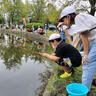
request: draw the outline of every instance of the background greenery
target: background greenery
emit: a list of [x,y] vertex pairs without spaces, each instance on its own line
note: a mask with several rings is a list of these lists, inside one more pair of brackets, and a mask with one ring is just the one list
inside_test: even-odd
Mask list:
[[[85,12],[89,13],[93,15],[95,14],[96,8],[96,0],[64,0],[64,2],[61,1],[63,0],[58,0],[58,4],[57,6],[56,3],[57,0],[30,0],[30,3],[29,0],[26,0],[25,4],[24,2],[23,4],[22,0],[2,0],[0,3],[0,23],[5,23],[6,21],[10,24],[19,24],[23,23],[23,20],[21,19],[25,18],[27,23],[30,22],[28,23],[35,22],[44,24],[46,23],[48,24],[49,23],[57,25],[58,23],[58,19],[60,15],[62,9],[65,7],[69,5],[73,5],[77,11],[78,12],[82,11]],[[87,5],[82,3],[84,2],[83,1],[88,3]]]
[[33,25],[35,29],[37,29],[39,25],[41,28],[44,28],[44,24],[40,23],[27,23],[26,27],[28,28],[32,28]]

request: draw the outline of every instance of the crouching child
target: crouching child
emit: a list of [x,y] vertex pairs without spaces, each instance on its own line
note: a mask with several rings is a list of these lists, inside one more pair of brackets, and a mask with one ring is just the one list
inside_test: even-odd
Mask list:
[[50,43],[52,47],[56,49],[54,53],[55,54],[50,55],[52,54],[43,53],[39,53],[44,57],[50,59],[54,61],[60,66],[61,66],[64,71],[64,74],[62,74],[61,73],[60,78],[64,78],[68,77],[72,75],[72,68],[75,67],[79,67],[81,65],[82,59],[82,58],[78,50],[71,45],[64,42],[61,38],[59,34],[52,34],[49,38],[49,43]]

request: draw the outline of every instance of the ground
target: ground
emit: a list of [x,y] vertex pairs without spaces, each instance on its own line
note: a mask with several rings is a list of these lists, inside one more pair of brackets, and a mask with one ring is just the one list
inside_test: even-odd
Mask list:
[[[52,66],[54,70],[54,71],[51,76],[49,80],[49,82],[47,86],[46,87],[45,92],[43,96],[68,96],[65,94],[67,94],[66,90],[66,86],[71,83],[81,83],[82,73],[82,64],[80,67],[76,68],[74,73],[71,77],[64,79],[62,79],[58,76],[60,76],[60,73],[62,73],[62,69],[55,63],[49,60],[50,61]],[[91,91],[91,95],[89,96],[96,96],[96,87],[92,86]],[[49,31],[48,30],[47,36],[48,36],[53,33],[55,32]]]

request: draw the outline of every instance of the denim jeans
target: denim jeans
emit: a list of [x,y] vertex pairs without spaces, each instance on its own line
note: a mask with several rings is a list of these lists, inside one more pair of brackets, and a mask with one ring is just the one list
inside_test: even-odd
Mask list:
[[91,44],[90,48],[89,49],[88,58],[87,58],[89,63],[84,65],[83,68],[82,80],[82,84],[88,87],[89,91],[90,91],[90,90],[94,76],[96,72],[96,40],[94,40]]

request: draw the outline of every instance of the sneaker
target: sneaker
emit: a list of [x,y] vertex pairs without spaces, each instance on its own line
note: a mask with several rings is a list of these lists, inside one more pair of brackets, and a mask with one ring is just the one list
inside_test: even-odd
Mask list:
[[60,78],[64,78],[69,77],[72,75],[72,72],[70,73],[65,72],[64,74],[60,75]]
[[60,75],[65,73],[64,70],[58,70],[58,75],[57,73],[58,77],[60,77]]

